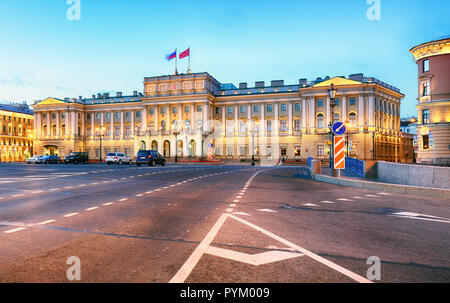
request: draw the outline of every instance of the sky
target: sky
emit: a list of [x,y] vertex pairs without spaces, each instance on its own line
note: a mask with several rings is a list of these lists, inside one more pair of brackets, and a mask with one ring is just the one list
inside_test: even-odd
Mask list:
[[[285,84],[297,84],[300,78],[314,80],[318,77],[348,76],[353,73],[363,73],[399,88],[405,96],[401,108],[401,117],[416,115],[417,83],[417,67],[409,51],[413,46],[450,34],[450,1],[446,0],[329,0],[317,1],[251,0],[229,1],[203,0],[180,1],[136,0],[80,0],[79,20],[68,20],[68,9],[72,13],[75,0],[0,0],[0,35],[2,42],[0,49],[0,102],[32,102],[50,97],[60,98],[81,96],[86,97],[99,93],[122,91],[126,96],[135,90],[143,92],[143,77],[174,74],[174,62],[168,62],[164,57],[176,48],[181,52],[191,46],[191,68],[193,72],[208,72],[221,83],[233,83],[248,82],[252,87],[255,81],[285,80]],[[368,20],[367,11],[374,8],[374,1],[380,1],[380,20]],[[178,72],[187,72],[187,58],[178,62]]]

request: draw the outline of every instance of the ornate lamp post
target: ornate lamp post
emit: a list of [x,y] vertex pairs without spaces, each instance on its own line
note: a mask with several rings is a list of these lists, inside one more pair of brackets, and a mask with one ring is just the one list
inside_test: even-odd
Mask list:
[[334,134],[332,130],[334,119],[334,112],[335,100],[337,91],[338,90],[334,88],[334,84],[332,82],[330,90],[328,90],[330,98],[331,118],[329,125],[329,129],[331,134],[331,146],[329,164],[330,162],[330,168],[332,171],[332,176],[334,177],[336,176],[336,172],[334,168],[333,162],[334,152]]
[[103,127],[99,128],[97,128],[96,131],[99,132],[100,140],[100,145],[99,162],[102,163],[102,141],[104,133],[105,128]]

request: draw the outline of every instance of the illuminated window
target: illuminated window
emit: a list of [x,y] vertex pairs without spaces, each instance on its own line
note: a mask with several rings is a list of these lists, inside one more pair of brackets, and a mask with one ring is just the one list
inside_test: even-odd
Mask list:
[[430,68],[429,70],[429,59],[427,59],[423,61],[423,72],[429,72]]
[[323,129],[324,127],[324,116],[323,114],[319,114],[317,117],[317,128],[319,129]]
[[426,110],[422,110],[422,124],[429,124],[429,109],[424,109]]
[[300,146],[296,146],[294,149],[294,156],[296,157],[300,157],[301,155],[301,148]]
[[430,83],[428,82],[423,82],[422,85],[422,96],[428,96],[430,95],[430,91],[429,89]]
[[317,148],[317,156],[324,156],[324,145],[318,145]]
[[353,128],[357,127],[356,126],[356,114],[354,113],[350,113],[349,116],[350,126]]
[[300,120],[294,120],[294,131],[300,131],[301,125],[301,124]]

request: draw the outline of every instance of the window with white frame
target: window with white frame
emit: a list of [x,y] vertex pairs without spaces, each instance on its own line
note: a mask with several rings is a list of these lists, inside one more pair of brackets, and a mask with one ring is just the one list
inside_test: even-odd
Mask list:
[[246,132],[246,123],[244,121],[240,121],[240,132],[241,134],[245,134]]
[[318,145],[317,148],[317,156],[324,156],[324,145]]
[[280,120],[280,131],[283,132],[287,132],[287,121],[285,120]]

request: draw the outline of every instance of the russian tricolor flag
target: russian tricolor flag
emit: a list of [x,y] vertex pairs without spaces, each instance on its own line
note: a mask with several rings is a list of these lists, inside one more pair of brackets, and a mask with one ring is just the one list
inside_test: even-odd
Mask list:
[[177,57],[177,50],[174,51],[174,52],[168,55],[166,55],[166,59],[169,61]]

